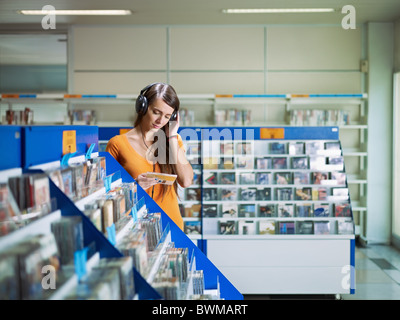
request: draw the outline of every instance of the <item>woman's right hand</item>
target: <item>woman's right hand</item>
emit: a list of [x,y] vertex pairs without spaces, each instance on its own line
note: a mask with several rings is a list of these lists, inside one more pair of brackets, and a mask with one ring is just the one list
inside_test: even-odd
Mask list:
[[151,187],[159,182],[159,180],[155,178],[148,178],[147,179],[146,174],[140,174],[137,179],[138,184],[145,190]]

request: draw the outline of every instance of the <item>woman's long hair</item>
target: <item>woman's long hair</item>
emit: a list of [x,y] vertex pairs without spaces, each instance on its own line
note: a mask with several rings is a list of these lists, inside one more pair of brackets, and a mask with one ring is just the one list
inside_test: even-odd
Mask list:
[[[168,105],[174,109],[174,113],[179,113],[180,102],[176,92],[173,87],[167,84],[163,83],[156,83],[147,90],[144,94],[145,98],[146,96],[148,106],[152,105],[152,104],[156,99],[160,98]],[[159,163],[160,168],[162,173],[172,174],[176,174],[176,164],[169,163],[169,144],[168,137],[166,140],[165,150],[161,150],[165,153],[165,163]],[[144,115],[139,113],[134,123],[134,127],[140,128],[141,123]],[[170,186],[163,184],[162,193],[162,200],[170,188]],[[175,180],[173,187],[178,196],[178,190],[177,181]],[[166,138],[167,136],[166,131],[168,129],[168,125],[166,125],[160,130],[163,130]],[[164,146],[158,145],[158,147],[155,151],[155,156],[157,157],[159,152],[159,148]],[[158,139],[156,134],[154,143],[156,143]]]

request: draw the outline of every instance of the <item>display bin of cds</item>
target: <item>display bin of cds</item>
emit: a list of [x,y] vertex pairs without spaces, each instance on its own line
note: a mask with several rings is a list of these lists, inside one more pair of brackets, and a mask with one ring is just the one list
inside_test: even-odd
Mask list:
[[[162,210],[140,186],[138,186],[138,199],[144,199],[148,213],[161,213],[162,230],[170,229],[170,239],[176,248],[187,248],[189,255],[193,257],[196,261],[190,260],[190,264],[196,266],[197,270],[201,271],[204,284],[204,293],[210,297],[220,297],[221,299],[232,300],[239,300],[243,299],[242,294],[233,286],[231,282],[198,247],[194,243]],[[121,171],[121,175],[126,177],[127,181],[133,180],[129,175],[116,161],[109,153],[99,153],[106,155],[107,172],[115,172],[119,170]]]
[[[1,182],[17,181],[18,190],[2,185],[1,193],[2,217],[4,212],[11,213],[19,218],[15,227],[6,229],[13,217],[8,216],[6,221],[1,221],[0,253],[2,257],[0,269],[9,270],[0,279],[0,295],[18,299],[189,299],[206,297],[216,299],[242,299],[241,295],[223,275],[183,233],[109,154],[97,152],[97,127],[51,127],[22,127],[23,140],[31,145],[22,145],[22,163],[25,167],[18,177],[8,171],[0,171]],[[175,271],[180,270],[178,278],[165,285],[165,275],[169,274],[168,267],[172,264],[176,265]],[[50,268],[46,284],[43,275],[37,272],[43,267]],[[53,134],[46,147],[32,148]],[[16,196],[17,201],[4,203],[3,199],[15,199],[7,195]],[[34,263],[37,269],[28,268],[28,261]],[[58,280],[53,284],[51,280],[53,272]],[[19,268],[8,268],[18,263]],[[15,288],[12,296],[9,288]],[[19,287],[15,290],[16,279]],[[26,219],[34,215],[36,219]],[[14,286],[10,284],[14,278]],[[22,286],[26,281],[29,285]]]
[[202,153],[203,175],[202,191],[203,221],[203,244],[208,256],[243,294],[345,294],[354,292],[354,262],[355,240],[351,206],[341,146],[339,139],[338,127],[285,127],[249,128],[222,128],[202,129]]

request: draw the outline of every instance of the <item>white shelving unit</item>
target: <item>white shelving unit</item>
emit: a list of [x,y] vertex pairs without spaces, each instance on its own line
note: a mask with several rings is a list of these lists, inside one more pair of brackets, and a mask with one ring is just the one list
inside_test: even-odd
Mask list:
[[[259,138],[256,131],[254,141],[244,140],[202,140],[203,174],[203,239],[206,243],[207,256],[222,270],[227,274],[238,289],[245,294],[349,294],[354,292],[354,268],[355,237],[353,229],[344,233],[338,231],[338,224],[348,220],[352,226],[352,218],[348,216],[341,216],[336,209],[337,204],[351,201],[348,196],[333,196],[333,188],[348,190],[348,180],[339,183],[330,172],[343,171],[343,166],[325,163],[319,168],[310,166],[312,157],[322,156],[327,161],[330,156],[343,157],[343,150],[324,150],[318,154],[303,153],[289,154],[288,143],[306,143],[319,142],[325,147],[326,143],[340,143],[336,140],[307,138],[295,140],[288,139],[279,140]],[[220,164],[210,168],[208,158],[222,159],[233,158],[233,166],[224,167]],[[326,183],[317,184],[312,181],[314,172],[323,172],[328,174]],[[328,204],[330,214],[317,216],[315,209],[322,203]],[[252,149],[251,153],[237,154],[237,147],[246,142]],[[281,199],[276,190],[290,188],[293,194],[287,199]],[[293,166],[293,158],[307,158],[307,168]],[[277,173],[286,173],[290,175],[289,180],[284,185],[277,182],[276,177]],[[330,229],[327,234],[316,232],[318,222],[326,222]],[[294,181],[294,173],[303,173],[311,179],[307,183]],[[255,182],[246,184],[241,180],[241,175],[248,173],[255,174]],[[304,200],[295,197],[298,189],[309,189],[309,198]],[[285,153],[273,153],[270,145],[275,143],[285,145]],[[250,168],[237,167],[241,157],[251,157]],[[257,173],[269,173],[271,180],[263,184],[257,181]],[[313,209],[305,215],[299,213],[296,207],[310,203]],[[274,229],[261,233],[261,224],[267,221],[274,224]],[[232,154],[227,155],[220,152],[221,146],[232,143]],[[237,190],[236,197],[222,200],[224,190],[228,191]],[[289,217],[280,214],[279,207],[291,206],[292,210]],[[273,167],[274,159],[286,159],[287,167]],[[266,198],[259,199],[256,189],[269,189]],[[271,160],[269,164],[262,168],[258,167],[257,158]],[[296,231],[289,232],[286,228],[281,228],[281,223],[292,223]],[[293,130],[293,135],[301,135],[303,128],[286,127]],[[273,213],[269,214],[261,210],[262,206],[274,207]],[[315,196],[310,189],[323,189],[327,192]],[[231,182],[221,182],[224,173],[231,175]],[[250,200],[243,193],[250,189],[254,190]],[[301,224],[306,223],[312,225],[311,229],[301,229]],[[253,207],[241,212],[240,206]],[[317,137],[319,128],[313,128],[314,133]],[[207,211],[207,206],[216,207],[211,211]],[[229,206],[231,217],[224,208]],[[337,132],[337,128],[332,128],[332,132]]]

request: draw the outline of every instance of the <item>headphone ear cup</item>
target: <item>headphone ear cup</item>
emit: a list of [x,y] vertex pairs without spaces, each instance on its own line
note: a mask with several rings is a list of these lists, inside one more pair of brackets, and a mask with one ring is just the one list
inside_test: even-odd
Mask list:
[[177,119],[177,113],[178,112],[174,111],[171,116],[169,120],[170,121],[176,121]]
[[140,114],[144,115],[147,111],[148,106],[147,103],[147,98],[143,95],[139,95],[136,101],[135,107],[138,114]]

